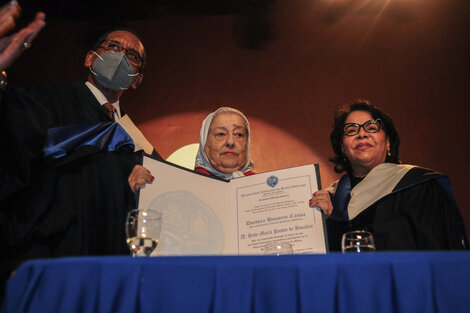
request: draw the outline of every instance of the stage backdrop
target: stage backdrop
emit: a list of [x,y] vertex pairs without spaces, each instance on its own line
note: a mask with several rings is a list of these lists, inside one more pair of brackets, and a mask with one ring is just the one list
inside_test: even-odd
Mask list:
[[469,83],[470,53],[469,0],[463,0],[316,0],[293,1],[265,1],[259,5],[245,7],[233,12],[212,14],[158,9],[149,19],[149,7],[142,7],[142,19],[110,19],[109,13],[100,20],[51,18],[31,48],[9,69],[10,83],[17,85],[86,79],[89,71],[82,64],[92,37],[104,26],[122,24],[132,27],[142,35],[149,55],[143,83],[136,91],[130,91],[122,100],[122,105],[165,159],[180,147],[198,142],[200,124],[206,115],[220,106],[232,106],[244,112],[250,121],[252,129],[252,156],[258,172],[319,162],[323,188],[338,178],[327,159],[332,155],[329,139],[335,108],[358,97],[369,99],[393,117],[401,137],[401,158],[403,162],[431,168],[449,175],[468,229],[470,225],[470,201],[468,197],[469,154]]

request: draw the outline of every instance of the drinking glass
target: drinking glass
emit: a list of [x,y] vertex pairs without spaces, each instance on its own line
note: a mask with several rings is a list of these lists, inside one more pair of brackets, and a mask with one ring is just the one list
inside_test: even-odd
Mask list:
[[149,256],[157,247],[161,231],[162,221],[161,213],[153,210],[141,210],[137,209],[129,212],[126,221],[126,240],[133,257],[140,256]]
[[348,232],[342,235],[342,252],[345,253],[350,252],[359,253],[375,251],[375,246],[373,237],[371,233],[367,231],[361,230],[354,231]]
[[293,251],[292,246],[289,242],[285,241],[272,241],[274,242],[270,242],[263,247],[263,251],[264,255],[275,255],[279,256],[280,255],[293,254]]

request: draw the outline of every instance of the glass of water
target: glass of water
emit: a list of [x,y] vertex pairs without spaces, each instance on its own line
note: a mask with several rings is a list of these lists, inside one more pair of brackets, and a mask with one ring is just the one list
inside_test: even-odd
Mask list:
[[354,231],[348,232],[342,235],[342,253],[352,252],[357,253],[370,252],[375,251],[374,239],[371,233],[367,231],[362,230],[358,230]]
[[293,254],[293,251],[292,246],[289,242],[285,241],[272,241],[267,244],[263,247],[263,251],[264,255],[278,255],[276,256],[282,255]]
[[126,221],[126,240],[133,257],[140,256],[149,256],[156,248],[158,244],[162,226],[162,218],[161,213],[153,210],[138,210],[133,210],[128,213]]

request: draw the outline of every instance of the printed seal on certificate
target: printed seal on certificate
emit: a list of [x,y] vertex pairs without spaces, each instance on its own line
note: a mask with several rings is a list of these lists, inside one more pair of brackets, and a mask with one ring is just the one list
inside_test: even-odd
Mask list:
[[279,180],[277,176],[271,175],[273,176],[268,177],[267,182],[266,180],[267,185],[271,187],[272,188],[273,188],[278,184]]
[[150,204],[149,209],[155,210],[162,213],[162,231],[159,244],[155,254],[160,255],[220,255],[224,249],[225,238],[222,224],[217,215],[212,208],[188,190],[180,190],[160,194],[154,198]]

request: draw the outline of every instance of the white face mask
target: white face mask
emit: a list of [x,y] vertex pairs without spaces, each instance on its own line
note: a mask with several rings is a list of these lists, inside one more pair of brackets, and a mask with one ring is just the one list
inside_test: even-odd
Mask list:
[[139,75],[139,73],[134,73],[134,67],[132,66],[124,53],[111,51],[112,52],[105,52],[100,55],[93,51],[97,56],[97,57],[90,69],[99,84],[108,89],[118,91],[128,89],[132,82],[135,76]]

